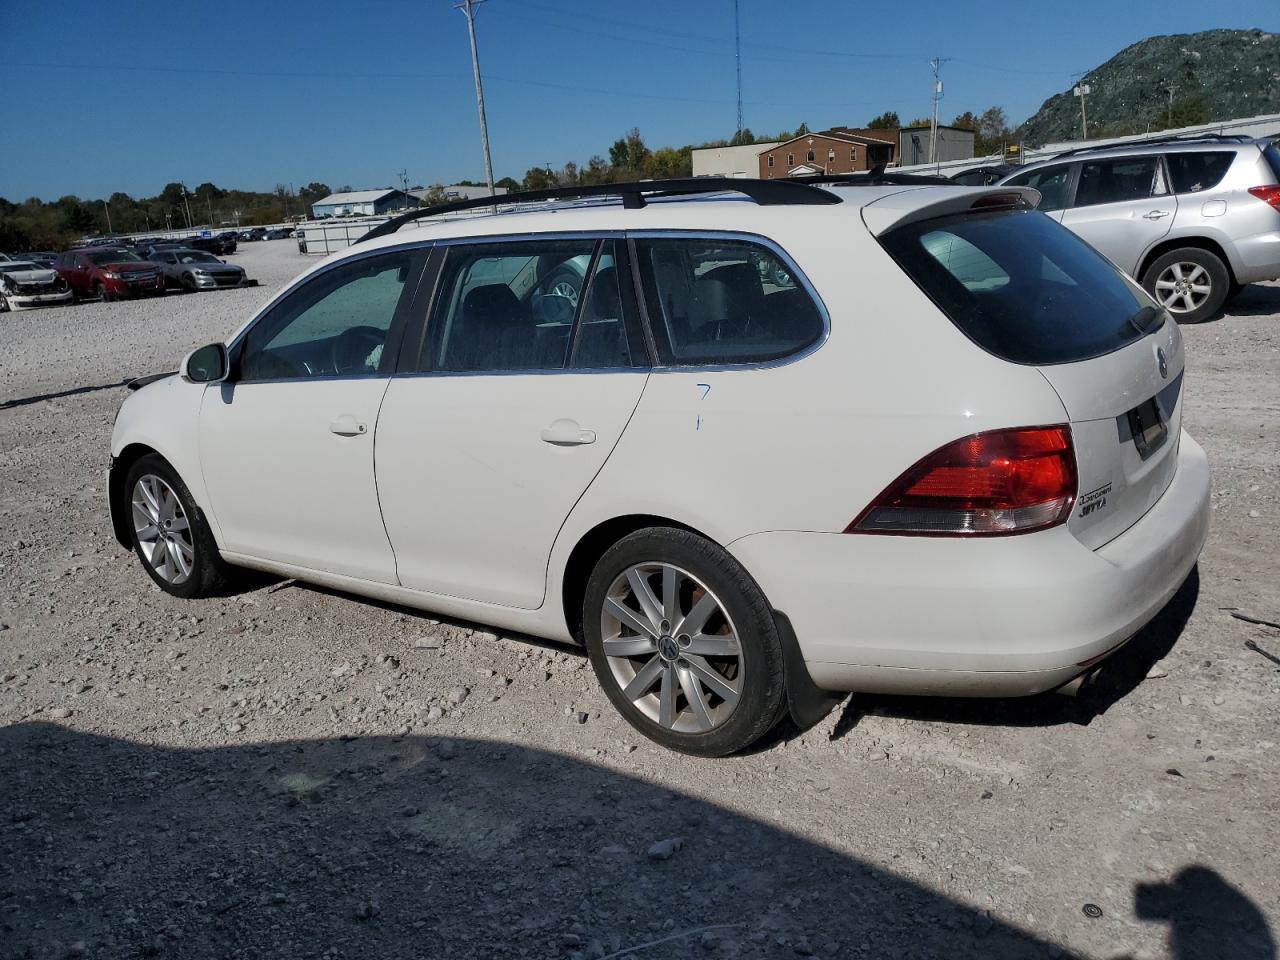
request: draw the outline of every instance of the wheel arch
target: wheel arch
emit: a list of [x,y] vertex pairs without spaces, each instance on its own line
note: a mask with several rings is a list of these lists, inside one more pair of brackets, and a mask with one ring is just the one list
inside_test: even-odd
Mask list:
[[135,442],[127,445],[113,458],[108,473],[108,494],[111,522],[115,538],[125,549],[132,549],[132,543],[128,517],[123,501],[125,481],[132,466],[144,456],[154,454],[163,456],[154,448],[142,443]]
[[[560,586],[563,615],[567,629],[574,642],[585,646],[582,618],[582,607],[587,582],[597,562],[612,545],[635,531],[651,527],[669,527],[687,531],[725,547],[714,538],[686,523],[654,514],[630,514],[603,521],[585,532],[571,550],[565,564]],[[813,726],[842,700],[844,695],[820,689],[816,686],[805,664],[798,640],[787,615],[770,606],[784,657],[785,704],[793,721],[800,730]]]
[[588,580],[594,567],[607,550],[621,539],[638,530],[654,527],[669,527],[688,531],[713,542],[718,542],[702,531],[688,524],[666,517],[650,514],[630,514],[609,519],[599,523],[587,531],[579,538],[566,559],[560,585],[563,617],[569,634],[579,646],[585,643],[582,633],[582,606]]
[[1224,247],[1214,239],[1202,236],[1166,238],[1155,245],[1144,255],[1136,276],[1140,284],[1152,263],[1159,257],[1176,249],[1187,248],[1201,249],[1213,254],[1225,265],[1231,283],[1236,283],[1235,271]]

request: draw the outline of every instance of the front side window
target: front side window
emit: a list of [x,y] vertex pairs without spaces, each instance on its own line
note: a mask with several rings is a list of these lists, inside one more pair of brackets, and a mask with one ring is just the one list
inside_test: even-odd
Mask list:
[[1037,209],[1045,212],[1056,211],[1065,207],[1070,183],[1071,165],[1066,164],[1058,166],[1042,168],[1024,173],[1007,180],[1008,185],[1032,187],[1041,193],[1041,201]]
[[1219,184],[1232,164],[1235,154],[1231,152],[1188,152],[1167,154],[1166,159],[1174,192],[1179,194],[1200,192],[1211,189]]
[[825,326],[820,309],[808,291],[797,283],[789,265],[764,245],[746,241],[710,238],[658,238],[636,240],[636,249],[647,308],[660,362],[665,365],[691,365],[764,362],[792,355],[819,341]]
[[414,254],[406,250],[353,261],[321,273],[285,297],[254,325],[244,338],[240,359],[240,380],[295,379],[314,377],[369,375],[386,369],[382,353],[399,306],[412,293],[407,290],[409,277],[413,274]]
[[1153,195],[1157,180],[1158,158],[1153,156],[1086,161],[1082,163],[1074,204],[1077,207],[1147,199]]
[[563,369],[567,363],[578,305],[585,287],[597,243],[590,239],[460,245],[449,247],[430,321],[430,334],[423,368],[461,372]]

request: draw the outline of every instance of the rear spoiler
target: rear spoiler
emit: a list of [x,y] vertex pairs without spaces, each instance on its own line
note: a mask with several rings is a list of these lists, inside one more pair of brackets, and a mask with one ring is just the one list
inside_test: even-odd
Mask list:
[[868,230],[876,237],[896,227],[918,221],[967,212],[1000,209],[1036,209],[1041,199],[1039,191],[1029,187],[999,186],[968,188],[955,186],[908,190],[891,194],[864,205],[861,213]]

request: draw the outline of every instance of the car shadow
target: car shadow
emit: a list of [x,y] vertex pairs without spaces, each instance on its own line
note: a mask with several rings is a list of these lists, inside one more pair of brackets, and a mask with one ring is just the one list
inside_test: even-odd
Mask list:
[[1219,317],[1226,318],[1261,316],[1280,313],[1280,285],[1255,283],[1246,285],[1234,299],[1227,303]]
[[845,704],[831,737],[837,739],[854,728],[861,718],[870,714],[921,720],[1000,726],[1042,727],[1071,723],[1085,726],[1132,692],[1146,678],[1153,665],[1169,653],[1186,627],[1197,601],[1200,587],[1198,565],[1159,613],[1104,664],[1097,676],[1076,696],[1048,693],[1022,698],[972,698],[916,697],[863,694],[852,695]]
[[[270,956],[507,958],[512,957],[777,957],[781,956],[1036,958],[1074,955],[1029,932],[862,859],[721,806],[599,765],[516,744],[440,737],[372,737],[252,743],[203,749],[165,748],[34,722],[0,728],[0,811],[0,957],[45,960],[72,956],[213,958]],[[1201,943],[1233,943],[1235,960],[1274,960],[1275,950],[1258,907],[1209,869],[1195,866],[1164,884],[1139,889],[1138,912],[1169,925],[1176,958],[1198,960]],[[1055,924],[1090,923],[1072,903]]]

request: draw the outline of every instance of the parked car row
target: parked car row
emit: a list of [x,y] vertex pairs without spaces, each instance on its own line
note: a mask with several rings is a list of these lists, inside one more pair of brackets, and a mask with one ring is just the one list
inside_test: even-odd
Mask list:
[[51,264],[33,254],[20,260],[0,253],[0,311],[70,303],[83,299],[115,300],[162,294],[172,288],[192,291],[252,285],[243,267],[225,262],[209,252],[176,244],[155,244],[150,246],[131,249],[123,246],[94,245],[54,254]]

